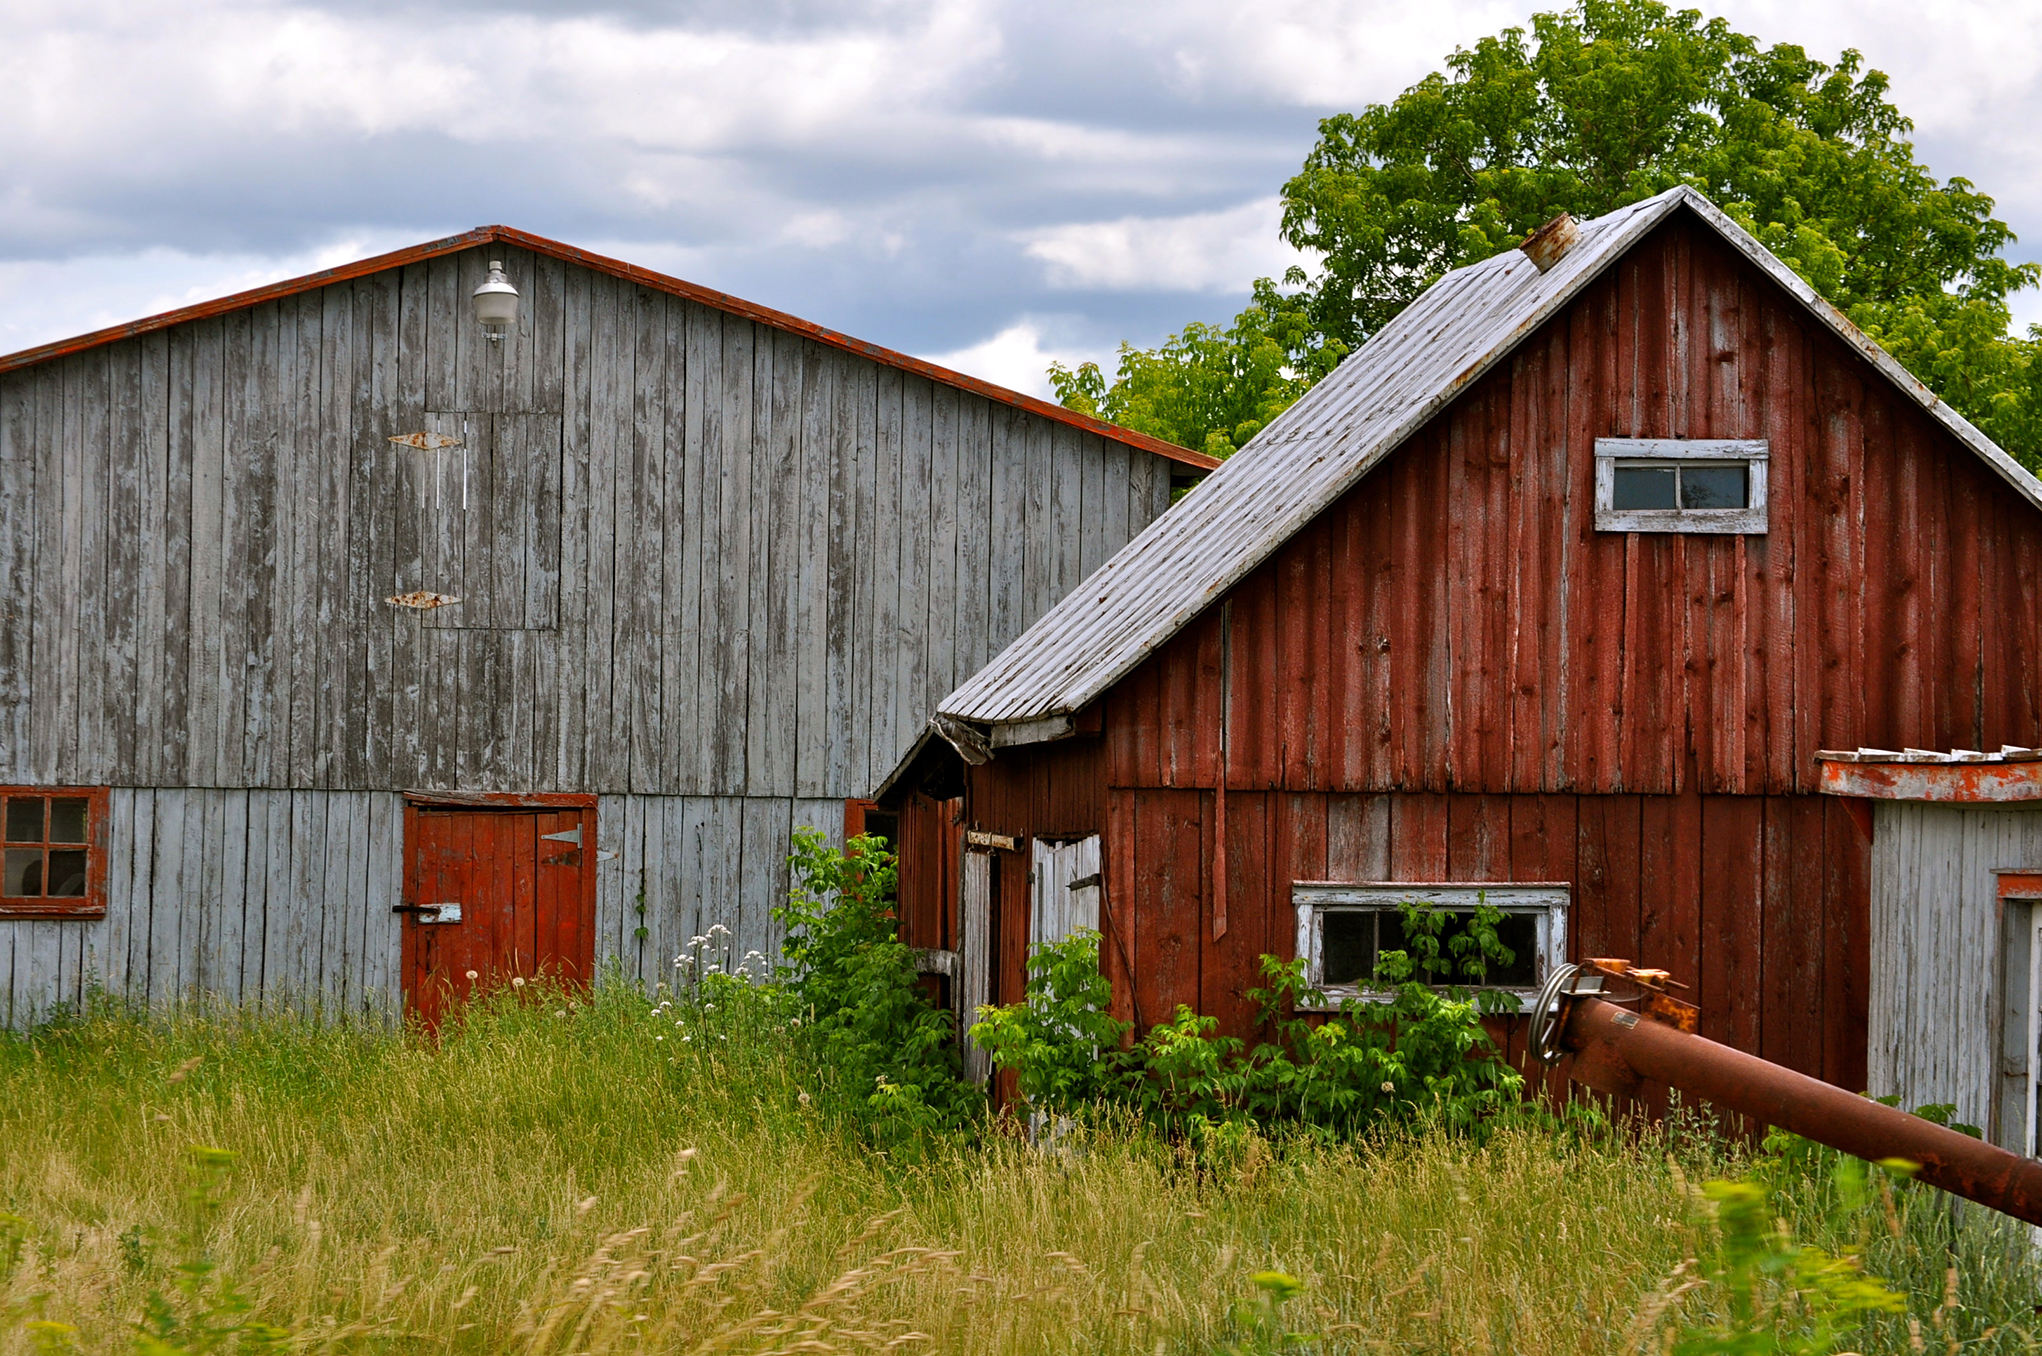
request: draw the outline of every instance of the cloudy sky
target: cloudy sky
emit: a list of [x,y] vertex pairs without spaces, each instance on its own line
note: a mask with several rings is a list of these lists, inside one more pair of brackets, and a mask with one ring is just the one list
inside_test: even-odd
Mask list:
[[[1120,339],[1148,345],[1187,320],[1230,317],[1256,275],[1279,273],[1293,258],[1276,237],[1275,192],[1311,145],[1318,117],[1392,96],[1460,46],[1557,4],[1528,0],[749,0],[361,0],[321,4],[258,0],[0,0],[0,353],[482,224],[506,222],[713,286],[1023,389],[1042,391],[1047,360],[1107,357]],[[1712,10],[1767,42],[1797,41],[1825,59],[1852,45],[1889,73],[1927,164],[1984,187],[2023,237],[2019,258],[2042,251],[2042,4],[1984,0],[1724,0]],[[2021,318],[2042,321],[2042,297],[2029,295]]]

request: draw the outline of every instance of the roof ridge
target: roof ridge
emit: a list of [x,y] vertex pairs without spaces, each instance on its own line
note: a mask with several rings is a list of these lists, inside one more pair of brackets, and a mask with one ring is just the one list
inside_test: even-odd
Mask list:
[[1695,188],[1682,184],[1582,223],[1582,239],[1545,274],[1519,251],[1504,251],[1443,275],[1317,386],[1275,419],[1181,504],[1153,523],[937,707],[947,717],[999,725],[1071,714],[1096,699],[1357,483],[1386,456],[1495,366],[1679,207],[1687,206],[1986,462],[2029,502],[2042,509],[2042,484],[1953,410]]
[[503,243],[665,292],[1004,404],[1196,468],[1210,470],[1222,464],[1216,458],[888,348],[742,298],[499,223],[388,252],[0,356],[1,374],[193,321],[215,317],[334,284],[488,244]]

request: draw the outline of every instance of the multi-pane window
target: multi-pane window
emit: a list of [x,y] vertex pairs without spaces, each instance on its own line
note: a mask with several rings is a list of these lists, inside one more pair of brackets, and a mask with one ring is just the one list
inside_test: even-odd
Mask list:
[[103,882],[106,793],[101,789],[0,788],[0,916],[92,916],[103,912]]
[[1640,439],[1603,438],[1595,442],[1595,525],[1599,531],[1762,534],[1767,530],[1768,443],[1761,440]]
[[1378,957],[1391,950],[1412,954],[1415,948],[1406,933],[1404,906],[1413,903],[1445,916],[1435,938],[1441,957],[1465,953],[1454,941],[1466,933],[1478,907],[1485,905],[1500,913],[1494,935],[1511,954],[1509,961],[1492,961],[1479,981],[1456,975],[1453,982],[1529,995],[1565,957],[1569,888],[1565,883],[1500,883],[1490,884],[1297,882],[1292,889],[1297,921],[1297,954],[1305,959],[1309,982],[1333,1000],[1387,998],[1389,986],[1376,981]]

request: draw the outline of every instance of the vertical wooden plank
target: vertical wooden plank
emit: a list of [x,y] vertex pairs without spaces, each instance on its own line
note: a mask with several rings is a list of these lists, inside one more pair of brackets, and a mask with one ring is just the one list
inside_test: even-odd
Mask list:
[[[667,544],[664,536],[668,466],[666,398],[674,375],[667,370],[667,298],[651,289],[637,288],[632,296],[635,320],[635,386],[632,415],[631,533],[628,550],[618,551],[619,571],[628,567],[633,582],[629,592],[631,626],[618,637],[628,656],[629,696],[632,717],[626,736],[632,789],[655,792],[667,784],[660,655],[666,606],[664,591]],[[621,529],[627,520],[620,500],[617,523]]]
[[1019,412],[1002,406],[990,411],[990,447],[991,575],[988,651],[994,656],[1012,642],[1033,617],[1028,608],[1028,574],[1029,534],[1035,519],[1030,517],[1027,439],[1030,420]]
[[1452,879],[1449,849],[1450,808],[1452,797],[1436,793],[1408,793],[1395,796],[1391,803],[1388,863],[1388,880],[1404,882],[1444,881]]
[[147,569],[144,552],[154,533],[145,534],[146,428],[149,408],[159,403],[145,395],[145,346],[130,342],[107,349],[108,366],[106,544],[102,706],[93,718],[102,731],[101,762],[95,780],[138,781],[140,751],[146,744],[140,728],[145,722],[140,673],[146,648],[141,594]]
[[1394,797],[1386,794],[1336,794],[1328,797],[1327,818],[1327,879],[1348,882],[1387,881],[1392,879],[1389,861],[1391,809]]
[[1122,878],[1132,896],[1132,983],[1135,1018],[1141,1029],[1169,1018],[1179,1003],[1196,1006],[1200,997],[1200,957],[1206,895],[1202,857],[1205,839],[1203,803],[1210,793],[1193,790],[1138,790],[1133,793],[1131,870]]
[[[96,981],[108,995],[117,999],[125,994],[136,883],[135,842],[137,792],[131,788],[111,788],[108,799],[106,898],[106,919],[97,930],[88,954],[89,982]],[[4,1006],[6,986],[4,961],[0,961],[0,1006]],[[0,940],[0,954],[5,952],[6,944]],[[0,1011],[0,1024],[4,1024],[5,1014]]]
[[955,388],[935,384],[931,389],[933,414],[928,475],[929,503],[925,686],[916,699],[911,723],[906,729],[906,739],[911,741],[940,701],[970,674],[959,672],[957,624],[962,593],[970,586],[961,569],[960,548],[962,402],[966,399]]
[[[33,656],[37,533],[31,528],[37,513],[36,399],[34,383],[29,372],[0,377],[0,773],[12,781],[31,781],[34,761],[29,749],[32,716]],[[12,958],[11,942],[0,942],[0,954]]]
[[794,624],[798,614],[800,528],[801,344],[794,336],[762,329],[755,358],[758,411],[753,450],[751,652],[748,679],[748,715],[745,789],[749,795],[788,795],[793,789],[797,726]]
[[400,950],[399,917],[392,910],[401,900],[404,843],[402,801],[395,793],[371,792],[366,795],[368,806],[367,845],[362,862],[365,879],[365,895],[363,908],[362,989],[366,1012],[389,1020],[401,1012],[402,988],[398,967]]
[[1760,1052],[1763,1035],[1761,1004],[1749,1001],[1749,995],[1763,992],[1761,920],[1764,908],[1764,881],[1768,869],[1763,828],[1763,804],[1757,797],[1701,797],[1702,954],[1700,995],[1703,1034],[1747,1052]]
[[852,795],[866,766],[862,725],[857,718],[863,686],[857,666],[867,644],[860,604],[864,576],[858,508],[872,493],[857,473],[862,452],[857,440],[856,394],[859,363],[832,353],[823,359],[830,376],[825,455],[828,461],[828,538],[826,644],[828,658],[825,701],[827,771],[824,785],[839,795]]
[[130,896],[126,928],[126,954],[124,962],[116,960],[126,974],[121,994],[124,1000],[136,1006],[146,1006],[149,999],[149,972],[151,937],[151,917],[155,902],[155,881],[158,859],[158,837],[159,793],[149,790],[134,791],[134,820]]
[[705,520],[705,488],[702,443],[705,399],[715,386],[706,382],[701,356],[701,321],[695,304],[668,302],[664,349],[668,388],[665,437],[669,494],[665,497],[662,640],[659,647],[662,724],[667,743],[662,791],[691,792],[700,789],[705,772],[702,742],[704,713],[695,699],[702,656],[701,602]]
[[208,940],[208,954],[201,963],[200,981],[206,991],[231,1005],[242,1003],[243,960],[248,950],[246,898],[249,790],[231,789],[213,793],[208,808],[207,882],[217,881],[217,904],[209,904],[209,912],[217,921],[217,930]]
[[1027,549],[1023,589],[1024,627],[1043,615],[1057,598],[1061,566],[1056,493],[1056,456],[1054,427],[1044,420],[1026,417],[1017,431],[1023,447]]
[[182,925],[189,896],[186,878],[187,810],[194,793],[178,790],[157,790],[154,835],[155,856],[152,869],[146,968],[146,1000],[152,1008],[162,1008],[179,996],[178,960],[182,947]]
[[902,373],[883,367],[875,371],[874,487],[870,516],[865,519],[871,557],[871,594],[866,613],[874,634],[867,672],[867,743],[861,780],[872,785],[887,771],[889,762],[903,741],[896,736],[898,685],[901,674],[900,612],[904,525],[915,520],[903,512],[903,496],[924,487],[905,484]]
[[584,657],[585,787],[603,792],[628,790],[628,768],[620,764],[616,729],[619,718],[628,718],[628,691],[620,694],[615,652],[619,614],[618,509],[619,481],[625,471],[620,435],[621,364],[628,356],[620,332],[619,308],[626,289],[602,275],[582,274],[588,279],[587,436],[587,602]]
[[[985,400],[962,394],[957,399],[957,416],[954,509],[956,528],[955,578],[956,586],[952,649],[953,689],[974,674],[992,658],[991,616],[992,562],[992,409]],[[1120,509],[1124,520],[1126,504],[1124,495]]]
[[721,450],[716,581],[720,630],[703,629],[705,637],[717,637],[717,687],[704,698],[718,715],[711,789],[718,794],[742,793],[746,784],[750,697],[753,553],[753,469],[756,413],[760,399],[771,395],[756,389],[757,328],[751,323],[724,316],[722,330]]
[[554,786],[594,789],[588,764],[590,688],[589,650],[594,636],[597,591],[594,579],[599,562],[591,537],[596,523],[598,494],[591,449],[592,340],[590,326],[591,274],[577,267],[563,274],[561,303],[562,391],[561,591],[556,684],[547,701],[557,713]]
[[794,785],[797,796],[825,796],[832,787],[830,746],[840,737],[840,727],[831,725],[830,684],[836,632],[831,604],[834,597],[832,526],[837,507],[831,495],[835,452],[833,363],[819,344],[803,343],[800,347],[799,486],[796,511],[795,604],[791,630],[795,689],[794,714]]

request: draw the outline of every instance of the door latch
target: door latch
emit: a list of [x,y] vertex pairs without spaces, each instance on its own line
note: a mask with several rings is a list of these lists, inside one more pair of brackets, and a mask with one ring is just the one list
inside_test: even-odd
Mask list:
[[426,904],[401,904],[393,907],[393,913],[414,915],[420,924],[444,923],[459,923],[462,918],[462,905],[458,902],[442,902]]

